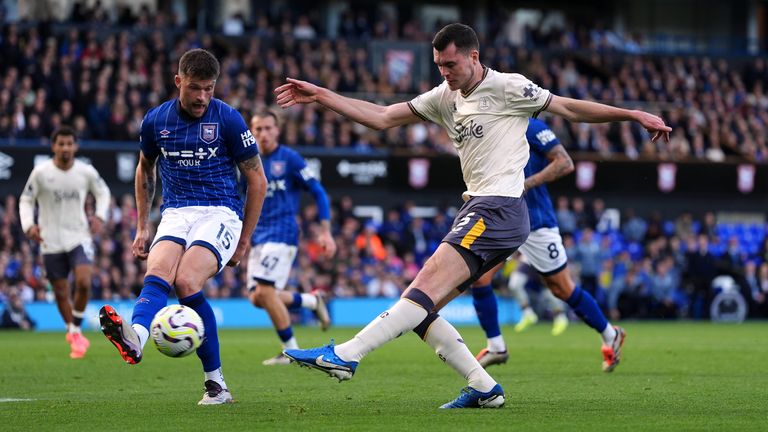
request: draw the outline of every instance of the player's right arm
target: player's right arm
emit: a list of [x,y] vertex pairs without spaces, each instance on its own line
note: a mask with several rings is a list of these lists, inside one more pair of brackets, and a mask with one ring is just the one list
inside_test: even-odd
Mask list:
[[287,83],[275,89],[276,101],[283,109],[298,104],[305,104],[316,102],[328,108],[349,119],[375,130],[380,130],[411,123],[423,121],[408,107],[407,103],[398,103],[391,105],[383,106],[357,99],[345,97],[325,88],[317,86],[307,82],[287,77]]
[[570,156],[562,145],[558,144],[549,150],[545,155],[549,161],[548,165],[541,171],[525,179],[524,186],[524,190],[529,190],[539,185],[551,182],[564,176],[574,171],[574,165]]
[[19,213],[22,229],[28,238],[38,243],[42,242],[39,227],[34,220],[34,208],[38,193],[37,180],[37,170],[33,169],[21,195],[19,202]]
[[147,258],[148,254],[147,248],[149,240],[149,216],[154,198],[157,183],[156,166],[157,157],[153,158],[147,157],[142,150],[139,156],[139,161],[136,169],[135,180],[135,193],[137,213],[137,226],[136,235],[132,247],[132,251],[134,256],[142,260]]

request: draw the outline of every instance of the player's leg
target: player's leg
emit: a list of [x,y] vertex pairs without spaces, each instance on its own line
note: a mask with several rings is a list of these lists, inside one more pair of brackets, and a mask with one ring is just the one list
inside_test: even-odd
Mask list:
[[152,246],[147,261],[147,269],[142,290],[137,299],[134,306],[130,323],[118,314],[114,307],[106,305],[100,309],[100,321],[102,330],[107,338],[116,346],[124,360],[130,364],[135,364],[141,361],[143,348],[149,337],[151,322],[158,311],[167,305],[168,296],[173,286],[178,265],[185,248],[174,240],[161,240]]
[[236,249],[243,223],[233,211],[220,208],[202,208],[201,213],[189,232],[190,247],[185,251],[179,263],[175,280],[176,293],[180,304],[190,307],[201,317],[205,330],[206,338],[196,352],[203,366],[205,392],[198,405],[212,405],[232,403],[233,399],[225,382],[221,367],[220,350],[216,318],[211,306],[204,296],[202,289],[206,281],[217,273],[232,257]]
[[569,321],[566,312],[566,304],[561,300],[554,296],[552,292],[548,289],[544,289],[540,291],[539,303],[542,305],[542,309],[549,312],[553,319],[553,323],[551,333],[554,336],[558,336],[566,330],[569,324]]
[[331,322],[326,303],[322,293],[313,294],[309,293],[303,293],[281,291],[277,291],[279,296],[288,309],[293,309],[304,308],[312,311],[317,319],[320,326],[321,330],[326,331],[330,326]]
[[532,325],[538,323],[538,316],[531,306],[529,295],[526,290],[526,286],[529,280],[529,276],[523,271],[523,267],[527,267],[529,264],[524,263],[521,254],[518,260],[518,267],[513,271],[508,280],[508,288],[511,298],[515,300],[521,309],[521,318],[516,324],[514,328],[517,333],[522,332]]
[[66,253],[57,253],[55,254],[43,254],[43,260],[47,275],[52,285],[54,296],[60,315],[66,326],[66,334],[65,338],[71,349],[70,357],[77,358],[78,347],[75,334],[79,331],[74,325],[73,321],[71,295],[68,279],[70,268],[68,257]]
[[486,335],[487,341],[487,347],[480,351],[476,357],[480,364],[484,367],[496,364],[502,364],[506,362],[509,356],[507,352],[505,341],[501,333],[498,317],[498,306],[496,297],[491,284],[494,274],[504,265],[501,263],[494,268],[479,278],[471,287],[471,292],[473,299],[473,305],[476,311],[480,324]]
[[254,246],[249,253],[248,266],[248,281],[249,299],[254,306],[265,310],[270,318],[281,342],[282,348],[278,355],[264,361],[264,365],[290,364],[290,360],[281,353],[285,349],[295,349],[299,347],[293,333],[289,311],[278,291],[284,288],[287,282],[296,253],[296,247],[281,243],[268,242]]
[[548,289],[558,298],[566,302],[582,320],[600,334],[603,342],[602,350],[604,358],[603,371],[610,372],[617,366],[621,358],[621,348],[625,335],[624,330],[610,324],[595,300],[588,292],[576,286],[567,268],[567,257],[558,228],[542,228],[532,233],[524,248],[531,263],[542,275]]
[[141,361],[143,348],[149,337],[150,324],[158,311],[167,305],[167,298],[174,284],[179,262],[186,247],[192,221],[199,220],[192,207],[166,209],[163,214],[147,258],[147,269],[142,290],[135,303],[130,324],[110,304],[102,307],[99,314],[102,332],[118,350],[123,359],[130,364],[135,364]]

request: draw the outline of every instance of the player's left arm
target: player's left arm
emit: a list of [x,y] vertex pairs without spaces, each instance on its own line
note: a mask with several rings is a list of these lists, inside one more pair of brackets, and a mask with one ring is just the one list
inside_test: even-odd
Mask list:
[[525,179],[524,186],[526,191],[543,184],[548,183],[567,175],[574,171],[574,165],[570,156],[562,145],[558,144],[551,148],[545,155],[549,161],[548,165],[541,171]]
[[629,110],[594,102],[574,99],[560,96],[552,95],[551,100],[545,110],[562,117],[572,122],[599,123],[618,121],[636,121],[652,135],[652,142],[662,137],[669,142],[669,133],[672,129],[664,123],[663,119],[655,115],[639,110]]
[[95,216],[90,220],[91,230],[92,234],[100,234],[104,224],[107,220],[111,195],[109,188],[106,183],[95,168],[91,166],[92,170],[89,183],[89,190],[93,195],[95,199]]
[[227,264],[229,266],[237,266],[244,256],[250,244],[252,234],[258,222],[266,194],[267,186],[267,180],[263,169],[261,160],[258,154],[237,164],[242,176],[245,180],[247,187],[243,223],[238,244],[235,252],[233,256]]

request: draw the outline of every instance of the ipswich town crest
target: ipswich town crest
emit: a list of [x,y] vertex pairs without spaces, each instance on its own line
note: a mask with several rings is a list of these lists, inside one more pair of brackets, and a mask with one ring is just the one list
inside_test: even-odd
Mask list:
[[204,142],[209,144],[215,141],[218,137],[218,123],[201,123],[200,128],[200,139]]

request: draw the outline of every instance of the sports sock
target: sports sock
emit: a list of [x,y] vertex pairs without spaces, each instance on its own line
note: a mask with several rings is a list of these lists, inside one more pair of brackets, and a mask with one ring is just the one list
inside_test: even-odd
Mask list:
[[149,329],[139,324],[133,324],[132,327],[136,333],[139,339],[141,348],[143,349],[149,337]]
[[317,309],[317,297],[311,294],[303,293],[301,295],[300,293],[301,301],[301,307],[311,310],[313,310]]
[[286,349],[297,349],[298,345],[296,339],[293,334],[292,327],[288,326],[286,329],[276,330],[279,337],[282,343],[282,346]]
[[609,322],[605,329],[601,332],[601,336],[603,340],[603,343],[610,346],[618,335],[615,329]]
[[366,355],[380,346],[396,338],[417,326],[427,315],[427,311],[434,309],[434,304],[428,296],[417,288],[412,288],[394,305],[388,310],[382,313],[351,339],[346,342],[335,347],[335,352],[343,361],[359,361]]
[[81,328],[73,323],[69,323],[68,325],[67,323],[67,332],[70,333],[81,333]]
[[197,349],[197,354],[203,365],[204,371],[210,372],[220,368],[221,366],[217,325],[214,313],[210,305],[205,298],[202,291],[179,300],[180,304],[190,307],[201,317],[205,330],[205,339],[201,346]]
[[204,372],[205,381],[212,380],[218,383],[223,389],[227,389],[227,387],[223,377],[223,373],[220,367],[212,371]]
[[487,349],[491,352],[504,352],[507,350],[505,342],[502,335],[500,335],[492,338],[488,338],[487,343]]
[[443,318],[438,316],[427,330],[424,341],[434,349],[438,356],[442,360],[467,380],[469,386],[481,392],[489,392],[497,383],[478,362],[474,356],[467,347],[457,330]]
[[497,300],[492,287],[489,283],[488,285],[471,289],[473,300],[473,304],[479,321],[482,328],[485,332],[487,338],[490,339],[501,335],[498,319],[498,311]]
[[[599,307],[592,295],[577,286],[566,302],[583,321],[598,332],[602,334],[608,325],[608,321]],[[605,336],[602,337],[605,341]]]
[[287,305],[288,310],[289,309],[297,309],[302,307],[302,297],[300,293],[295,293],[294,291],[293,296],[293,300],[291,304]]
[[137,330],[141,341],[142,348],[147,340],[151,323],[158,311],[167,305],[168,296],[171,290],[171,286],[164,280],[158,277],[150,275],[144,278],[144,286],[135,304],[133,311],[132,320],[133,328],[141,327],[145,330]]
[[73,321],[73,325],[79,329],[81,326],[84,316],[84,311],[78,311],[73,309],[72,311]]

